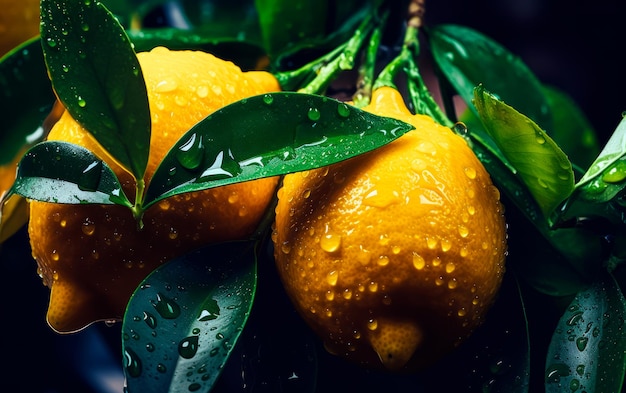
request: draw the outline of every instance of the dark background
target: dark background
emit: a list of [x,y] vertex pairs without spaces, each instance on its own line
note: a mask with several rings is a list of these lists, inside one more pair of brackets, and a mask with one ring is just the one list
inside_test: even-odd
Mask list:
[[[603,145],[620,121],[626,105],[623,95],[626,85],[623,69],[624,26],[624,13],[626,5],[614,0],[598,0],[587,3],[557,0],[431,0],[427,2],[426,23],[457,23],[472,27],[495,39],[524,60],[543,82],[553,85],[569,93],[583,110],[596,130]],[[36,265],[29,254],[26,234],[24,230],[0,247],[0,320],[1,326],[0,343],[4,356],[4,365],[0,370],[0,390],[8,392],[58,393],[89,392],[121,392],[121,355],[119,347],[120,327],[107,327],[102,324],[95,325],[76,335],[58,335],[50,331],[45,322],[48,292],[36,273]],[[450,376],[454,378],[454,370],[450,370]]]
[[590,2],[578,2],[558,0],[489,0],[475,1],[453,0],[426,0],[426,23],[456,23],[472,27],[497,41],[522,58],[544,83],[550,84],[567,92],[583,110],[604,143],[617,126],[626,107],[626,100],[623,95],[626,90],[623,58],[626,40],[624,17],[626,9],[626,2],[607,0],[598,0]]

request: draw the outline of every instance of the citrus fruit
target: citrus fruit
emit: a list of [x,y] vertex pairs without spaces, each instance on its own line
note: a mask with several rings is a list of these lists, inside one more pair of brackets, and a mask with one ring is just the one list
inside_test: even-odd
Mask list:
[[0,3],[1,10],[0,15],[0,57],[8,52],[12,49],[25,41],[38,35],[39,33],[39,0],[24,0],[20,1],[2,0]]
[[[120,319],[133,290],[155,267],[170,259],[205,244],[243,238],[250,235],[256,228],[275,192],[277,178],[268,178],[170,197],[147,209],[143,218],[144,228],[139,230],[129,208],[112,205],[69,205],[31,201],[30,206],[29,231],[32,253],[38,264],[38,271],[44,282],[51,290],[47,319],[50,326],[58,332],[76,331],[95,321]],[[149,160],[145,179],[148,184],[157,166],[173,144],[196,123],[214,111],[232,102],[261,93],[280,90],[278,83],[270,73],[259,71],[242,72],[238,66],[207,53],[195,51],[172,51],[159,46],[149,52],[137,53],[147,87],[152,123]],[[84,146],[103,159],[117,174],[127,195],[134,196],[135,184],[133,178],[115,162],[87,131],[65,112],[49,133],[48,140],[61,140]]]
[[328,351],[369,367],[401,372],[418,369],[440,358],[462,342],[481,323],[498,292],[503,277],[506,248],[506,232],[504,215],[498,192],[485,169],[461,136],[422,115],[412,115],[405,106],[401,95],[393,88],[383,87],[374,92],[371,103],[363,109],[372,113],[402,120],[413,125],[415,129],[379,149],[327,167],[286,175],[280,190],[272,236],[277,269],[287,293],[301,316],[323,341]]

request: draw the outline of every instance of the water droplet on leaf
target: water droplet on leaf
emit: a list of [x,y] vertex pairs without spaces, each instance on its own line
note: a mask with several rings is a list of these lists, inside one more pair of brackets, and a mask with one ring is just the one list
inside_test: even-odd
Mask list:
[[176,157],[180,164],[185,168],[191,170],[197,169],[200,165],[202,161],[204,150],[202,136],[195,133],[193,133],[186,142],[181,145],[176,153]]
[[143,314],[143,319],[146,323],[151,329],[155,329],[157,325],[157,320],[154,316],[153,314],[144,311]]
[[547,383],[559,383],[561,377],[565,377],[571,374],[569,368],[566,364],[560,363],[556,363],[549,366],[546,370],[545,379]]
[[340,103],[337,108],[337,111],[340,117],[346,118],[349,117],[350,113],[350,109],[348,105],[344,103]]
[[161,317],[168,319],[173,319],[177,318],[180,314],[180,306],[171,299],[165,296],[160,293],[157,293],[157,298],[156,302],[152,302],[152,304]]
[[129,376],[134,377],[140,377],[142,370],[142,364],[140,359],[136,353],[130,348],[125,348],[124,353],[124,366],[126,371]]
[[320,119],[321,115],[319,109],[315,108],[310,108],[307,115],[310,121],[317,121]]
[[200,312],[198,317],[198,321],[207,321],[215,319],[220,315],[220,309],[218,304],[215,299],[208,299],[203,306]]
[[87,191],[97,191],[99,186],[102,172],[103,162],[98,160],[99,161],[94,161],[85,168],[80,176],[78,180],[77,185],[80,190]]
[[179,343],[178,347],[178,351],[180,356],[186,359],[190,359],[194,357],[197,352],[199,339],[198,336],[191,336],[184,339]]

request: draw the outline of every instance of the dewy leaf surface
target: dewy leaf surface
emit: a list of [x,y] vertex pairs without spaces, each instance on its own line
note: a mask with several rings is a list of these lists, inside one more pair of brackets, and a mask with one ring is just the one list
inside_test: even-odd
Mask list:
[[559,321],[551,340],[546,357],[545,384],[545,392],[550,393],[567,391],[610,392],[620,392],[624,377],[626,355],[626,331],[623,326],[626,315],[626,300],[614,279],[608,274],[596,281],[590,288],[577,294]]
[[502,153],[516,170],[539,205],[547,219],[557,206],[571,194],[574,186],[574,176],[572,166],[568,158],[553,140],[533,121],[498,99],[480,85],[475,92],[475,105],[486,130],[493,139]]
[[146,87],[137,57],[125,32],[113,15],[100,3],[94,0],[78,1],[41,0],[41,35],[43,52],[54,90],[65,107],[74,118],[99,141],[106,150],[138,179],[143,178],[148,159],[151,125]]
[[235,242],[209,246],[173,260],[158,268],[145,279],[130,299],[123,322],[122,333],[126,379],[128,392],[209,392],[220,374],[246,323],[253,301],[256,285],[255,242]]
[[619,195],[626,186],[626,121],[624,118],[618,126],[598,156],[590,166],[576,185],[577,192],[575,195],[577,199],[588,202],[599,203],[609,202],[618,195]]
[[46,202],[76,204],[120,204],[128,207],[133,206],[126,197],[116,176],[107,164],[88,150],[80,146],[65,142],[50,141],[40,143],[29,150],[23,157],[18,166],[18,175],[10,192],[21,195],[27,198]]
[[173,146],[156,171],[149,186],[145,200],[146,207],[164,198],[174,195],[259,178],[279,175],[328,165],[377,148],[399,137],[412,128],[409,124],[390,118],[376,116],[331,98],[308,94],[281,92],[250,97],[225,107],[209,116],[189,131]]

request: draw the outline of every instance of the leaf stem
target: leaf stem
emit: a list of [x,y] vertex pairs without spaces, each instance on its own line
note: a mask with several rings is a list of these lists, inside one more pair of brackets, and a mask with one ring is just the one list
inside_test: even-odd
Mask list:
[[314,60],[295,70],[275,73],[274,75],[283,90],[296,90],[301,83],[312,75],[318,74],[320,68],[329,63],[334,58],[340,54],[345,48],[348,43],[344,43],[336,48],[332,51]]
[[425,114],[431,117],[438,123],[451,128],[454,124],[446,115],[439,106],[431,94],[422,77],[416,60],[419,56],[419,49],[418,32],[417,28],[408,27],[407,34],[412,34],[414,38],[408,40],[407,44],[410,54],[407,58],[407,71],[409,95],[417,113]]
[[135,197],[134,204],[131,210],[136,221],[138,230],[142,230],[144,226],[143,219],[143,215],[145,211],[143,207],[143,199],[145,187],[145,181],[142,177],[141,179],[137,180],[136,185],[135,191],[136,191]]
[[357,90],[353,96],[354,106],[358,108],[364,107],[370,102],[376,64],[379,49],[382,37],[382,28],[388,16],[387,12],[381,19],[381,24],[375,27],[368,44],[364,60],[359,69],[359,77],[356,84]]
[[276,207],[278,203],[278,191],[282,186],[284,176],[282,176],[277,184],[271,201],[266,209],[262,218],[251,237],[251,239],[256,240],[260,240],[264,238],[268,233],[271,233],[272,224],[274,223],[276,212]]
[[399,73],[402,71],[408,76],[407,85],[410,98],[416,113],[424,114],[430,116],[438,123],[448,127],[452,127],[453,123],[445,114],[434,99],[423,80],[416,60],[419,56],[420,52],[419,35],[419,27],[415,21],[416,16],[413,16],[407,26],[401,51],[392,61],[388,63],[380,73],[373,86],[373,90],[385,86],[397,88],[394,81]]

